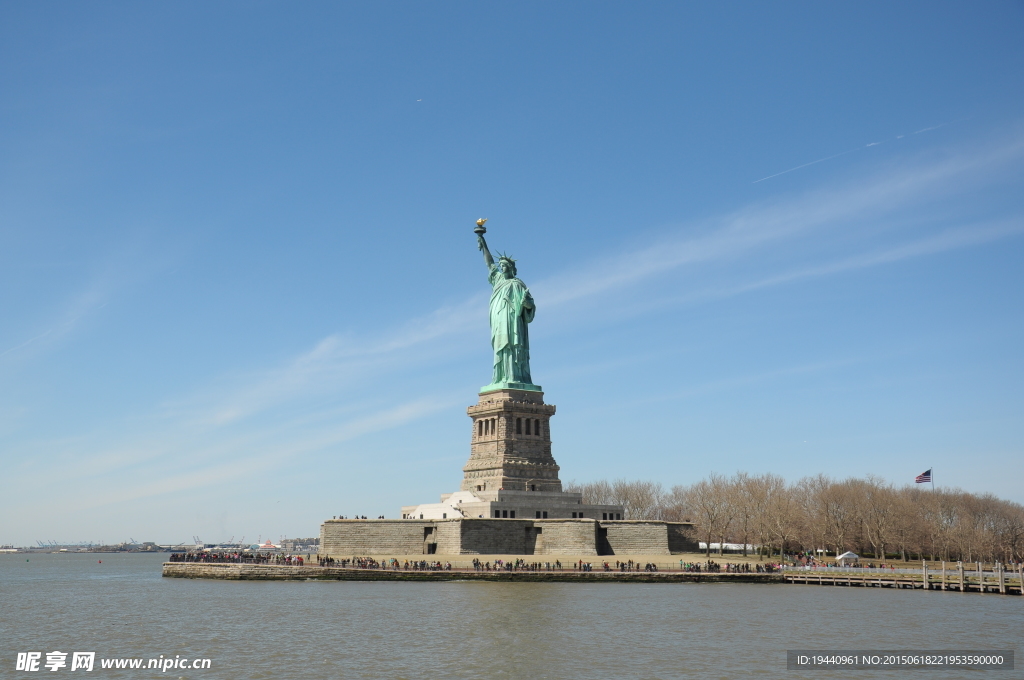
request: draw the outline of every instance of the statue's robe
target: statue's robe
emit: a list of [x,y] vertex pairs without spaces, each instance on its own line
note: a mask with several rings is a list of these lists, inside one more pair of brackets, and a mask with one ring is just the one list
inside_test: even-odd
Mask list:
[[[532,296],[526,286],[519,278],[505,278],[497,265],[491,265],[488,281],[493,285],[489,306],[491,339],[494,356],[492,384],[507,382],[532,383],[529,364],[529,349],[528,326],[536,314]],[[524,307],[524,303],[528,303],[530,307]]]

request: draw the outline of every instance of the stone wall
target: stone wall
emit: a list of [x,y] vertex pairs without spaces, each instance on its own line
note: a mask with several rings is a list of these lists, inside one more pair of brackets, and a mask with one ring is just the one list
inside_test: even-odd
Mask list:
[[625,520],[604,522],[600,523],[598,550],[604,555],[670,554],[666,523],[661,521],[632,521]]
[[436,553],[453,555],[462,554],[462,521],[458,520],[441,520],[435,521],[436,547]]
[[551,520],[534,520],[534,524],[541,531],[536,540],[536,554],[551,555],[597,555],[597,522],[592,520],[571,520],[567,521]]
[[164,562],[162,569],[162,575],[166,577],[238,580],[241,576],[241,565],[231,564],[210,564],[198,563]]
[[694,526],[690,523],[672,522],[667,522],[666,525],[668,537],[668,545],[671,553],[676,553],[699,552],[699,547]]
[[532,549],[532,540],[528,540],[527,534],[533,534],[533,522],[528,520],[492,519],[465,519],[457,521],[461,529],[461,547],[460,554],[532,554],[526,552],[528,542]]
[[326,520],[321,527],[320,554],[342,559],[355,556],[439,554],[504,555],[658,555],[697,551],[692,524],[655,521],[598,521],[591,519],[517,519],[459,518],[442,520]]
[[421,554],[425,552],[425,544],[434,542],[435,523],[430,521],[404,520],[327,520],[321,525],[320,554],[342,559],[353,556],[370,556],[384,554],[398,554],[402,555]]
[[304,580],[309,577],[312,572],[305,567],[297,567],[263,564],[192,563],[170,562],[164,562],[161,573],[165,577],[215,579],[226,580]]

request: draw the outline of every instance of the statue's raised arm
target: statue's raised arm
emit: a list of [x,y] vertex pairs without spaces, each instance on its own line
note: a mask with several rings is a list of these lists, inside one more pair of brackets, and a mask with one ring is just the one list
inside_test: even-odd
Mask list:
[[478,247],[483,253],[485,263],[489,271],[494,265],[494,260],[489,250],[483,235],[478,233]]

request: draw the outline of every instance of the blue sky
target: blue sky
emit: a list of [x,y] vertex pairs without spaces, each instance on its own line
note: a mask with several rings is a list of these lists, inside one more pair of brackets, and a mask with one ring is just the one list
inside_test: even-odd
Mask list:
[[224,539],[316,535],[321,519],[340,514],[388,515],[458,488],[471,434],[465,411],[490,376],[486,273],[472,233],[474,219],[487,216],[491,247],[513,254],[539,308],[531,333],[534,378],[559,410],[551,426],[563,481],[626,477],[686,485],[714,472],[879,476],[901,485],[931,466],[937,482],[1024,502],[1024,299],[1024,11],[1020,3],[735,4],[723,8],[696,3],[173,3],[6,3],[0,10],[0,542]]

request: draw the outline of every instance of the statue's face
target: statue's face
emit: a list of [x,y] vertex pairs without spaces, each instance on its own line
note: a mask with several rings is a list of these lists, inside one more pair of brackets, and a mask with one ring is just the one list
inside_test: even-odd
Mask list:
[[503,274],[506,278],[510,278],[513,276],[511,263],[504,260],[499,262],[499,266]]

